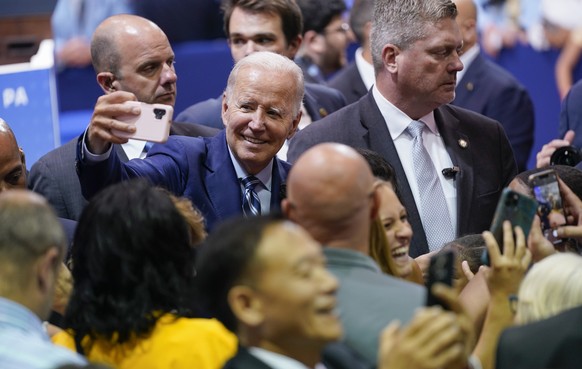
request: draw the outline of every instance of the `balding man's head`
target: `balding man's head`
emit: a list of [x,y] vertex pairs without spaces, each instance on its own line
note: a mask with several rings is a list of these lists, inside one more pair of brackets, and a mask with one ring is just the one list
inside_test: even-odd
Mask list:
[[106,95],[118,91],[132,92],[139,101],[152,104],[159,103],[174,106],[177,90],[176,84],[177,78],[174,67],[175,56],[171,46],[164,32],[154,23],[144,18],[134,15],[123,14],[110,17],[103,21],[94,32],[91,44],[91,52],[94,68],[97,73],[97,80]]
[[91,43],[91,55],[94,68],[97,73],[108,71],[116,74],[121,64],[122,54],[125,50],[119,45],[120,38],[132,38],[136,39],[146,37],[146,35],[153,33],[159,33],[165,36],[162,30],[154,23],[144,18],[138,16],[127,14],[118,14],[110,17],[104,20],[96,29],[93,35]]
[[26,166],[23,151],[19,148],[13,132],[6,122],[0,118],[0,192],[8,189],[17,188],[25,188],[26,184]]
[[458,13],[456,20],[460,28],[463,39],[463,46],[462,51],[464,52],[473,46],[477,43],[477,9],[474,0],[452,0],[456,5]]
[[[330,244],[348,237],[359,239],[356,243],[368,242],[367,238],[371,219],[376,215],[378,202],[374,190],[374,178],[369,166],[361,155],[351,148],[341,144],[325,143],[316,146],[305,152],[294,165],[287,179],[287,193],[288,197],[283,204],[283,209],[289,218],[305,227],[315,239],[324,244]],[[365,233],[366,239],[362,239]]]
[[52,302],[56,277],[66,246],[66,238],[61,225],[53,210],[42,196],[27,190],[19,189],[0,193],[0,296],[13,300],[26,306],[43,319],[47,318]]

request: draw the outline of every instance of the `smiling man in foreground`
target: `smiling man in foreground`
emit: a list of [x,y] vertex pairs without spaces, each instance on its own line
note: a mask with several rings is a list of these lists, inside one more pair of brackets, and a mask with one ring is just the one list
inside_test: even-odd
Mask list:
[[[152,183],[166,188],[175,194],[190,198],[204,216],[209,230],[225,219],[242,214],[248,215],[265,214],[277,209],[281,200],[280,189],[286,178],[290,165],[274,157],[284,142],[294,134],[301,116],[300,108],[304,89],[303,75],[299,67],[287,58],[270,52],[257,52],[246,57],[237,63],[229,77],[222,104],[222,117],[226,129],[215,137],[209,138],[171,137],[164,145],[154,145],[145,159],[135,159],[123,164],[111,148],[111,143],[122,143],[127,140],[114,134],[115,130],[132,133],[135,127],[118,120],[93,121],[79,141],[78,150],[78,171],[84,196],[88,198],[107,185],[133,177],[145,177]],[[134,114],[132,108],[119,104],[119,114]]]

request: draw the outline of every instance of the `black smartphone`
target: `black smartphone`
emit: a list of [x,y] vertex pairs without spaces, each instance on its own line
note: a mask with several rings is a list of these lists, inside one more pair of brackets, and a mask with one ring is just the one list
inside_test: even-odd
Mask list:
[[534,195],[538,203],[538,214],[540,218],[543,233],[546,238],[555,245],[562,244],[562,239],[556,236],[555,231],[558,227],[566,224],[566,219],[563,207],[558,183],[557,176],[554,170],[550,169],[529,176],[530,185],[533,189]]
[[431,257],[428,273],[427,294],[426,306],[440,305],[445,309],[449,310],[449,306],[432,294],[431,288],[436,282],[452,286],[453,278],[455,274],[455,254],[451,249],[446,251],[442,251]]
[[[509,220],[513,227],[518,226],[522,229],[527,240],[535,214],[539,205],[536,200],[505,187],[498,202],[492,223],[490,229],[496,240],[501,252],[503,251],[503,222]],[[481,261],[485,265],[490,265],[487,249],[484,251]]]

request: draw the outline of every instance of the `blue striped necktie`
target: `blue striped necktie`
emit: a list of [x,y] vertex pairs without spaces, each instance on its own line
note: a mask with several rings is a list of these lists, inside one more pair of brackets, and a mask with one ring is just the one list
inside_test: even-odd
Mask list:
[[243,213],[245,217],[260,215],[261,213],[261,206],[259,198],[255,190],[256,186],[261,183],[259,179],[252,175],[240,180],[244,188],[243,194],[242,207]]

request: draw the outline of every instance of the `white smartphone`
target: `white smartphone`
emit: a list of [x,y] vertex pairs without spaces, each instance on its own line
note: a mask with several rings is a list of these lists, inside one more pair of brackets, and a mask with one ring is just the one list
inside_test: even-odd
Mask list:
[[161,143],[166,142],[169,136],[171,122],[173,115],[173,107],[168,105],[160,104],[150,104],[134,101],[128,101],[124,104],[136,106],[140,106],[141,110],[141,115],[125,115],[117,117],[118,120],[131,124],[135,124],[137,130],[132,134],[116,130],[111,130],[116,136],[133,139]]

